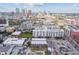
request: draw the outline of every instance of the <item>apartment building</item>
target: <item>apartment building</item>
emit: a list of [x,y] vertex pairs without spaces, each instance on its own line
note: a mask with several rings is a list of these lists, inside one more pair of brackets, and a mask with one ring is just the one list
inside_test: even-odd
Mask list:
[[45,26],[40,26],[36,27],[33,31],[33,37],[63,37],[64,35],[64,30],[59,28],[57,25],[43,25]]

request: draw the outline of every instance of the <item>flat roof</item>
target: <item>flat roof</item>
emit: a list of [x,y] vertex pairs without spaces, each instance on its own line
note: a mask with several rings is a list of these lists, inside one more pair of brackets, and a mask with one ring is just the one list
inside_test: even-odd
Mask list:
[[19,45],[23,45],[23,44],[25,40],[25,38],[10,38],[6,39],[3,43],[4,44],[14,44]]
[[41,40],[41,41],[45,40],[46,42],[46,38],[32,38],[32,40]]
[[46,39],[47,38],[32,38],[31,44],[47,44]]
[[71,34],[75,36],[78,41],[79,39],[79,32],[72,32]]
[[60,31],[64,32],[64,30],[59,28],[58,26],[54,25],[48,26],[50,25],[43,25],[45,26],[40,26],[36,27],[33,31],[58,31],[56,32]]
[[20,35],[21,33],[21,31],[16,31],[11,34],[13,35]]
[[32,40],[31,44],[47,44],[47,42],[45,41],[38,41],[40,40],[36,41],[37,40],[33,41]]

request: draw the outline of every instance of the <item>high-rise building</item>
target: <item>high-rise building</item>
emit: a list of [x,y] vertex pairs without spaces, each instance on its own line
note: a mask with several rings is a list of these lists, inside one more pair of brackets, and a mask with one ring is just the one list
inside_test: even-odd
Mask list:
[[21,18],[25,20],[27,16],[27,9],[22,9],[21,12],[21,16],[22,14]]
[[28,10],[27,14],[27,18],[28,17],[32,16],[32,10]]
[[20,18],[22,15],[19,8],[16,8],[15,18],[18,20],[20,20]]
[[8,19],[2,18],[0,18],[0,31],[2,32],[6,30],[6,28],[10,25],[8,23]]
[[26,11],[25,13],[25,9],[22,9],[22,14],[25,15]]
[[16,14],[19,14],[20,12],[19,8],[16,8]]

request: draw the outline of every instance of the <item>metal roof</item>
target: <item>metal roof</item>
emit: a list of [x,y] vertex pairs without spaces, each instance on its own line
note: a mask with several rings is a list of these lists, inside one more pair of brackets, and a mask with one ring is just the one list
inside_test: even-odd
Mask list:
[[31,44],[47,44],[47,42],[45,41],[32,41]]
[[47,38],[32,38],[31,44],[47,44],[46,39]]
[[10,38],[6,39],[3,43],[4,44],[11,44],[22,45],[24,43],[25,39],[26,38]]
[[46,38],[32,38],[32,42],[34,40],[41,40],[41,41],[45,40],[46,42]]

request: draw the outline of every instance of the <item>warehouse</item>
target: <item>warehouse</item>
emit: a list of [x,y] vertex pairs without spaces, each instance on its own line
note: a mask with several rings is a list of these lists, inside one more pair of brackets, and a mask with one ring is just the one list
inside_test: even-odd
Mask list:
[[24,45],[25,39],[26,38],[10,38],[6,39],[3,43],[5,45],[16,45],[20,46]]
[[40,50],[45,51],[49,48],[47,48],[47,43],[46,38],[32,38],[31,45],[32,52],[33,51],[39,51]]

